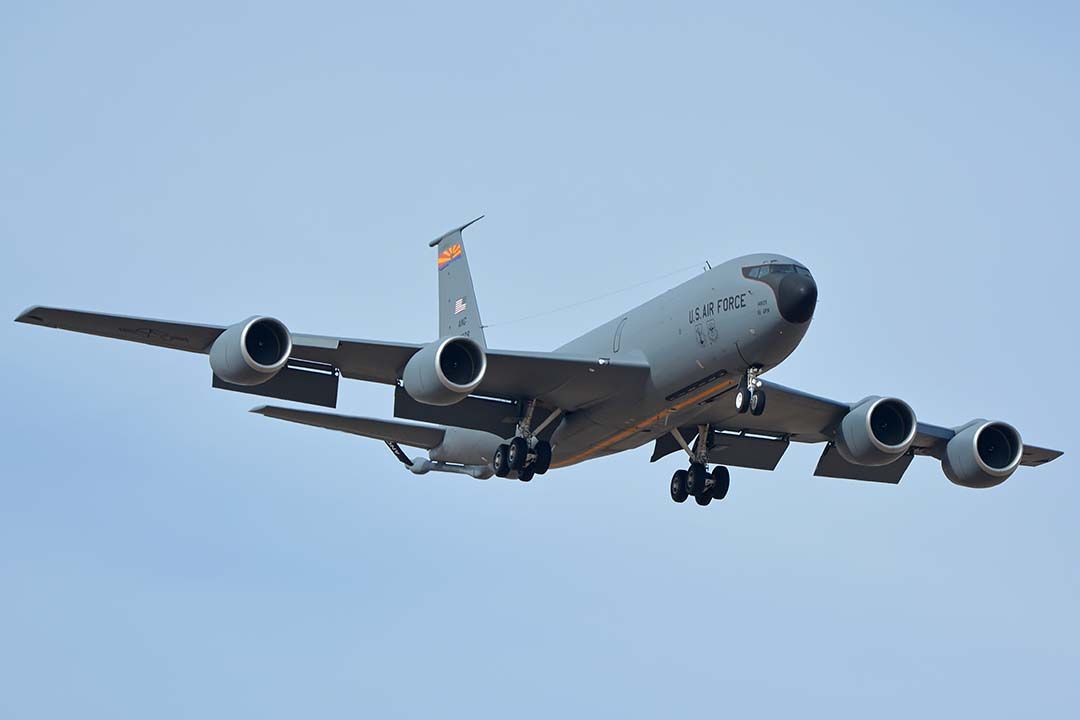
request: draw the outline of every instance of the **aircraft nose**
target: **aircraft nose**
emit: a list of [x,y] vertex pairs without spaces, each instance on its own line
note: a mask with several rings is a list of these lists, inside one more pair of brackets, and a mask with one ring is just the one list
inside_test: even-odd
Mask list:
[[798,274],[789,274],[781,281],[777,293],[778,307],[781,315],[786,321],[797,324],[805,323],[812,318],[816,305],[818,294],[816,283],[813,278],[808,275]]

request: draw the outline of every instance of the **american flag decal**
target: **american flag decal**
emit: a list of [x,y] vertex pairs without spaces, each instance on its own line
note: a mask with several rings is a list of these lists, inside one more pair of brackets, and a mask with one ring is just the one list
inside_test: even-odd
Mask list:
[[455,301],[454,310],[455,315],[459,314],[463,312],[467,309],[467,304],[465,298],[459,298]]
[[455,260],[462,256],[463,252],[461,243],[456,243],[441,252],[438,257],[438,268],[441,270]]

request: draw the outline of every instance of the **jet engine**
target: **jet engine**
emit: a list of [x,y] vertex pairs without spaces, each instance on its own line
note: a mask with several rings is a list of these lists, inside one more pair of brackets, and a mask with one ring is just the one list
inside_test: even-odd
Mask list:
[[210,351],[210,365],[215,375],[222,380],[236,385],[253,386],[267,382],[285,367],[292,350],[291,336],[284,324],[273,318],[255,316],[228,328],[215,340]]
[[449,337],[427,345],[411,357],[404,369],[402,381],[405,391],[415,400],[428,405],[447,406],[461,401],[476,389],[482,381],[487,367],[487,359],[483,348],[475,341],[466,337]]
[[1003,482],[1013,473],[1020,463],[1023,450],[1022,440],[1017,430],[1009,424],[978,419],[960,429],[954,437],[947,443],[942,465],[944,473],[954,484],[971,488],[990,488]]
[[888,464],[898,459],[907,452],[914,440],[917,426],[916,416],[910,406],[897,398],[870,397],[863,401],[849,412],[841,421],[835,442],[835,447],[843,458],[853,464],[867,466],[880,466]]

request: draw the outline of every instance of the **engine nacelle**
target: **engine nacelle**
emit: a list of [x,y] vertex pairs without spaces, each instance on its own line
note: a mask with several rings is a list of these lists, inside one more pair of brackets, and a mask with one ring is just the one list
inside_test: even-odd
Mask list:
[[215,376],[234,385],[253,386],[267,382],[285,367],[292,350],[291,336],[284,324],[273,318],[255,316],[228,328],[215,340],[210,351],[210,364]]
[[482,381],[487,367],[486,353],[476,341],[466,337],[449,337],[427,345],[411,357],[405,367],[402,380],[405,391],[415,400],[428,405],[447,406],[461,401],[476,389]]
[[917,425],[916,417],[910,406],[896,398],[871,397],[863,401],[849,412],[841,422],[835,442],[836,449],[844,459],[853,464],[867,466],[882,466],[897,460],[907,452],[915,438]]
[[1023,451],[1022,439],[1017,430],[1007,423],[978,419],[962,428],[947,444],[942,466],[944,473],[954,484],[971,488],[989,488],[1004,482],[1019,466]]

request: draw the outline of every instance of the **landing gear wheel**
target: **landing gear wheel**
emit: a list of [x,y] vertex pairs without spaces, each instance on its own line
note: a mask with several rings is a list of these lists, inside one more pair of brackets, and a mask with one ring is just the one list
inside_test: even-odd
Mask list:
[[545,474],[549,469],[552,458],[552,449],[550,444],[545,441],[539,441],[535,449],[536,457],[533,463],[533,467],[536,474],[541,475]]
[[496,450],[493,459],[493,464],[494,472],[497,477],[504,478],[509,474],[510,470],[508,459],[510,448],[507,444],[500,444]]
[[712,500],[712,495],[706,492],[702,492],[695,496],[695,502],[700,506],[706,506],[710,504]]
[[528,445],[526,440],[520,437],[516,437],[509,443],[508,463],[510,470],[520,470],[524,468],[527,462],[528,450]]
[[749,408],[752,415],[757,416],[762,415],[765,410],[766,402],[766,396],[764,390],[759,388],[751,395],[749,403]]
[[723,466],[716,466],[711,473],[711,488],[710,495],[712,499],[719,500],[723,500],[726,496],[730,487],[730,474],[728,468]]
[[533,465],[530,465],[525,468],[518,471],[518,479],[522,482],[530,482],[533,478],[535,474],[535,470]]
[[672,500],[677,503],[681,503],[685,501],[689,495],[687,488],[687,471],[683,470],[678,470],[673,475],[671,480],[670,491]]
[[705,486],[707,473],[704,465],[700,463],[691,463],[687,477],[687,489],[688,493],[695,496],[701,493]]
[[737,413],[742,414],[749,410],[752,398],[752,394],[750,389],[741,384],[740,384],[735,397],[735,408]]

